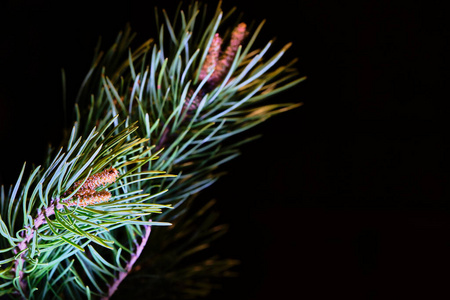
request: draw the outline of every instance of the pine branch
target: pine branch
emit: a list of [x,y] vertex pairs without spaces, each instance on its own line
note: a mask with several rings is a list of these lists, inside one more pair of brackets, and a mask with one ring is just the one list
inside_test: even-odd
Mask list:
[[[222,12],[219,4],[212,16],[198,13],[205,7],[194,1],[185,12],[179,9],[174,20],[170,20],[165,11],[156,14],[158,32],[156,40],[149,40],[134,50],[130,49],[134,36],[129,27],[119,34],[115,45],[105,53],[97,52],[92,66],[77,95],[75,111],[77,121],[66,143],[66,153],[59,152],[45,167],[33,169],[22,184],[23,170],[15,186],[5,193],[2,186],[0,216],[0,264],[6,266],[0,273],[0,286],[4,293],[14,293],[24,298],[110,298],[132,270],[150,238],[150,226],[163,225],[176,221],[184,227],[176,227],[181,236],[196,232],[210,232],[213,239],[221,235],[211,231],[212,222],[198,223],[185,221],[184,214],[197,218],[202,216],[191,211],[193,196],[214,183],[223,174],[217,171],[225,163],[239,155],[239,147],[255,138],[239,138],[240,134],[273,116],[297,107],[302,103],[262,103],[268,98],[294,86],[304,80],[293,67],[295,60],[278,67],[290,43],[271,54],[272,40],[259,50],[253,48],[264,22],[254,29],[242,22],[228,30],[231,13]],[[163,257],[170,252],[184,258],[208,246],[209,238],[188,240],[180,246],[175,243],[170,250],[151,254]],[[176,276],[186,282],[198,275],[207,276],[215,271],[202,264],[201,272],[194,272],[195,267],[176,270],[177,261],[170,261],[175,270],[165,266],[167,278]],[[217,260],[212,263],[222,273],[235,263],[228,260],[221,262]],[[200,294],[207,294],[208,288],[198,286],[194,289]],[[165,240],[175,240],[166,232]],[[155,249],[165,249],[157,243]],[[80,136],[88,137],[83,142]]]

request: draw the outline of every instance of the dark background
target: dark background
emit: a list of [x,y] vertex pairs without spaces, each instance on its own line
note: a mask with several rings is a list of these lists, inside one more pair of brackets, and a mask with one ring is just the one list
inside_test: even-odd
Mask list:
[[[287,42],[294,42],[286,56],[300,58],[296,68],[309,79],[278,97],[280,101],[303,101],[305,106],[269,120],[251,133],[263,133],[263,138],[243,148],[243,155],[227,166],[229,174],[202,195],[203,199],[216,198],[222,221],[230,224],[230,233],[215,245],[222,256],[241,259],[240,278],[224,281],[224,290],[213,294],[210,299],[323,299],[342,297],[346,299],[449,299],[448,282],[450,244],[449,181],[448,157],[449,140],[444,126],[450,100],[444,86],[448,81],[449,30],[445,25],[446,11],[439,1],[297,1],[279,0],[265,3],[258,1],[224,1],[224,9],[237,5],[246,21],[267,19],[262,36],[268,39],[276,37],[275,46],[280,48]],[[1,156],[0,181],[10,185],[17,177],[24,160],[39,164],[44,156],[47,143],[58,144],[62,136],[59,128],[63,123],[60,68],[66,68],[69,98],[75,94],[89,66],[98,37],[102,35],[105,46],[110,45],[119,30],[129,21],[141,41],[154,36],[153,6],[174,8],[176,1],[98,1],[94,4],[84,1],[8,1],[0,3],[0,130]]]

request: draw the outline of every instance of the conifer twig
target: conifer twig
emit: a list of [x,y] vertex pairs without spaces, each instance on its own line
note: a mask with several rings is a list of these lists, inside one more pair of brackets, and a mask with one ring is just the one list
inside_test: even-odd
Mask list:
[[[165,287],[164,281],[178,287],[169,292],[191,297],[207,295],[215,286],[209,278],[226,275],[235,262],[213,258],[187,266],[185,258],[203,250],[227,230],[213,225],[217,217],[191,206],[195,195],[215,182],[221,175],[216,168],[239,155],[239,147],[254,138],[235,140],[231,138],[277,114],[298,107],[299,103],[261,104],[263,100],[301,82],[304,78],[294,79],[298,73],[292,66],[296,60],[272,70],[290,44],[266,60],[264,56],[273,42],[271,41],[262,49],[251,50],[264,21],[253,33],[247,42],[247,25],[242,22],[223,35],[219,34],[229,14],[224,15],[219,4],[212,19],[208,23],[207,14],[197,14],[201,5],[195,2],[187,11],[179,11],[182,22],[171,22],[164,11],[165,27],[159,30],[159,45],[151,39],[132,52],[130,46],[134,36],[129,27],[120,33],[114,46],[104,56],[98,47],[92,66],[77,97],[75,125],[66,144],[67,153],[60,152],[42,168],[38,167],[22,180],[25,166],[15,186],[6,191],[0,187],[0,296],[9,294],[13,297],[27,299],[110,299],[129,274],[140,269],[138,260],[148,242],[152,226],[177,225],[169,234],[153,231],[151,249],[144,261],[149,262],[148,272],[162,271],[160,280],[150,280],[145,288],[158,298],[159,286]],[[176,258],[168,269],[165,263],[174,253]],[[156,11],[157,28],[161,27]],[[163,38],[167,30],[171,38]],[[150,183],[161,179],[159,184]]]

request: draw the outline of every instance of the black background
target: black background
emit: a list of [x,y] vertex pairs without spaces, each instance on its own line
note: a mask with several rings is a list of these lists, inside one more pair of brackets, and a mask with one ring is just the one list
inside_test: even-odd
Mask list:
[[[240,278],[224,281],[224,290],[213,294],[210,299],[323,299],[342,297],[349,299],[449,299],[448,278],[450,248],[449,177],[447,156],[449,143],[444,121],[448,113],[448,92],[443,87],[448,81],[449,30],[445,25],[446,11],[439,1],[297,1],[280,0],[266,3],[259,1],[224,1],[224,9],[236,5],[244,14],[244,21],[267,19],[262,36],[268,39],[276,37],[275,46],[280,48],[289,41],[294,42],[286,56],[300,58],[296,68],[309,80],[278,96],[279,101],[302,101],[305,106],[274,118],[250,133],[264,133],[261,139],[243,148],[243,155],[227,166],[228,175],[202,195],[202,199],[217,198],[222,221],[231,224],[230,233],[214,246],[221,255],[241,259]],[[0,116],[1,160],[0,181],[9,185],[16,179],[24,160],[39,164],[44,156],[47,143],[58,144],[61,138],[60,129],[63,123],[60,68],[64,68],[67,76],[69,101],[76,92],[90,64],[97,39],[101,34],[105,46],[110,45],[119,30],[129,21],[141,41],[154,36],[153,6],[174,8],[176,1],[97,1],[93,4],[85,1],[8,1],[0,3]]]

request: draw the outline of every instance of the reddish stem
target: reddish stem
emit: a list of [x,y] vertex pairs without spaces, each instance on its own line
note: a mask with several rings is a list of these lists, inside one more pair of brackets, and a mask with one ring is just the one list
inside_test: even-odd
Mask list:
[[108,296],[101,298],[102,300],[106,300],[110,299],[115,292],[118,288],[118,287],[121,283],[131,271],[135,263],[140,256],[145,246],[148,241],[151,231],[151,226],[149,225],[145,225],[145,232],[143,236],[140,244],[138,244],[135,240],[136,247],[136,251],[132,254],[130,259],[125,268],[125,271],[120,272],[118,276],[111,285],[108,285]]
[[[56,205],[56,209],[62,209],[63,205],[58,203],[55,199],[55,201],[51,203],[49,207],[42,211],[37,214],[39,215],[35,218],[33,227],[29,231],[27,235],[24,238],[17,246],[19,250],[14,249],[14,253],[20,252],[27,248],[30,241],[33,237],[35,233],[41,225],[46,223],[45,214],[47,217],[53,215],[55,211],[55,203]],[[21,269],[19,272],[19,281],[21,288],[25,295],[27,295],[27,284],[24,278],[24,273]],[[15,271],[19,266],[24,267],[26,250],[21,254],[15,262]]]

